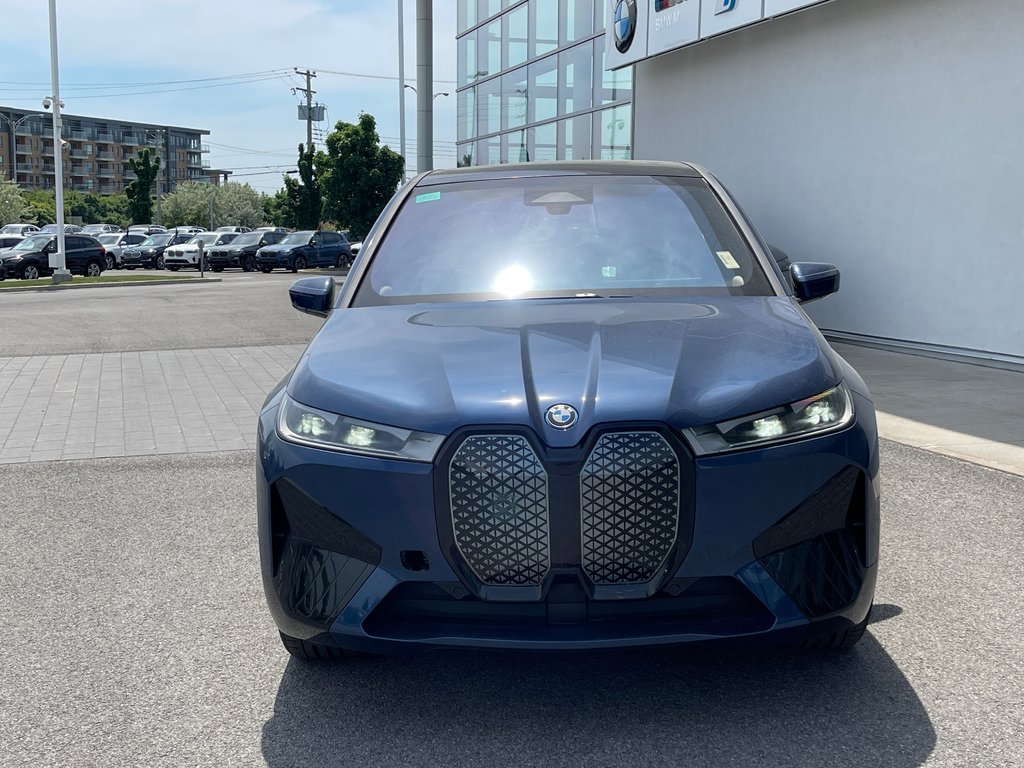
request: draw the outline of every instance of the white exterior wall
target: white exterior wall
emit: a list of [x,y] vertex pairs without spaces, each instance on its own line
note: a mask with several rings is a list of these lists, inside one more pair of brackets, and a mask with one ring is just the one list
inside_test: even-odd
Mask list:
[[979,352],[1024,362],[1024,6],[1021,0],[838,0],[636,64],[634,100],[634,158],[689,160],[706,166],[731,190],[767,240],[789,252],[792,260],[835,262],[842,270],[841,293],[807,307],[823,329]]

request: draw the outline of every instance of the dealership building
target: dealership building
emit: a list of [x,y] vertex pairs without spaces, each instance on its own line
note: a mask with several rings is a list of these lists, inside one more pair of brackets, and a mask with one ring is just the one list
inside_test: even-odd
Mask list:
[[1024,4],[1019,0],[611,0],[460,0],[458,22],[458,140],[461,165],[558,159],[676,159],[703,164],[729,188],[768,241],[786,251],[793,261],[833,261],[842,271],[841,293],[807,307],[815,322],[834,338],[1024,368],[1024,44]]

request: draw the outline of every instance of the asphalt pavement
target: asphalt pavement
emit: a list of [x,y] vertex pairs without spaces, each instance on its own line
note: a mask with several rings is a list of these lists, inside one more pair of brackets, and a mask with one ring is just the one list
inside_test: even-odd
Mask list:
[[[1024,642],[1022,478],[884,440],[882,557],[873,623],[861,644],[846,655],[802,656],[778,652],[730,653],[694,648],[567,654],[450,651],[324,664],[303,664],[287,657],[262,599],[254,526],[253,451],[245,449],[196,453],[0,465],[0,629],[5,651],[0,670],[0,766],[132,765],[587,766],[1024,766]],[[226,274],[221,284],[107,289],[0,297],[1,356],[202,349],[213,365],[232,347],[306,344],[320,323],[289,308],[285,290],[295,276]]]

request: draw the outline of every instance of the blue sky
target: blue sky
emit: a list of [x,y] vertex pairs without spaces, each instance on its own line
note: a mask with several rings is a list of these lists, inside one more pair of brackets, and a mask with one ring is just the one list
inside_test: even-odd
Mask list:
[[[298,119],[296,106],[303,97],[290,91],[304,82],[291,69],[315,69],[314,100],[327,106],[327,128],[340,120],[354,122],[361,110],[375,115],[382,139],[397,150],[399,132],[398,81],[333,74],[326,70],[398,78],[397,0],[101,0],[57,0],[61,95],[67,113],[209,129],[212,166],[236,171],[234,179],[269,193],[281,187],[280,169],[294,168],[297,144],[305,141],[305,123]],[[5,32],[0,51],[0,104],[36,109],[51,91],[46,0],[0,0],[0,14]],[[455,0],[434,0],[434,91],[452,94],[435,100],[435,167],[455,166]],[[415,1],[404,0],[406,79],[415,85]],[[416,155],[415,94],[407,90],[406,115],[409,168],[414,171]]]

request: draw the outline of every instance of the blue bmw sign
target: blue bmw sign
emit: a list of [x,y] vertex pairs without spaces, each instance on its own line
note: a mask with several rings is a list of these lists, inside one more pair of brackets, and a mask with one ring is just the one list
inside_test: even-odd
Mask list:
[[716,0],[716,6],[715,15],[718,15],[735,10],[737,0]]
[[621,53],[626,53],[631,45],[637,28],[637,9],[636,0],[618,0],[615,7],[613,26],[615,47]]

